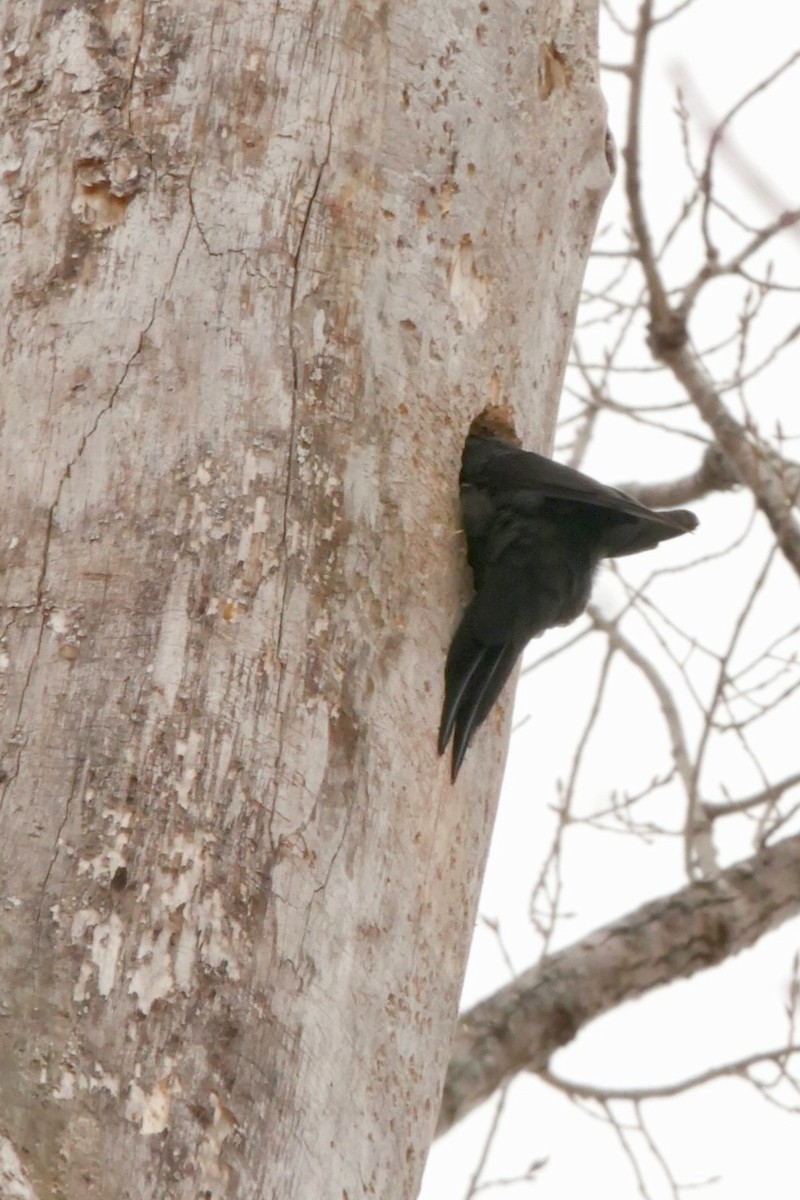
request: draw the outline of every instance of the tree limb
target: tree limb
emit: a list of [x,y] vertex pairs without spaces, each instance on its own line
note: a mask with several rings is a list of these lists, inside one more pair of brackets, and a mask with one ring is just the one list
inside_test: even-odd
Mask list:
[[655,359],[664,363],[683,387],[702,418],[710,428],[733,473],[751,490],[758,505],[767,518],[784,556],[800,576],[800,529],[791,512],[798,493],[787,488],[787,477],[776,462],[774,453],[767,452],[758,439],[729,412],[689,342],[685,310],[671,305],[643,207],[640,162],[640,122],[644,68],[649,34],[652,24],[652,0],[644,0],[639,11],[631,69],[631,92],[626,146],[624,152],[626,193],[638,256],[647,287],[650,316],[649,345]]
[[653,508],[670,508],[684,505],[717,491],[731,490],[741,484],[738,475],[732,470],[726,457],[717,446],[712,444],[708,446],[696,471],[673,481],[652,484],[628,483],[619,486],[642,503]]
[[714,965],[755,943],[763,934],[800,912],[800,838],[799,834],[721,872],[715,880],[695,882],[668,897],[652,901],[567,948],[548,957],[463,1015],[456,1030],[437,1132],[443,1134],[519,1071],[545,1071],[554,1052],[574,1039],[584,1025],[627,1000]]
[[678,344],[655,323],[651,326],[650,345],[655,356],[666,364],[685,389],[701,416],[710,427],[732,470],[751,491],[758,506],[767,518],[782,552],[797,574],[800,575],[800,530],[791,512],[798,495],[788,485],[788,474],[779,464],[779,456],[767,451],[728,411],[699,360],[687,343]]

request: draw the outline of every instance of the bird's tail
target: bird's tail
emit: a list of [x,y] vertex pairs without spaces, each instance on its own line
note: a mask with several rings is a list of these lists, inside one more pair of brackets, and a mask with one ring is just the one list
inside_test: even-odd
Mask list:
[[445,670],[445,696],[439,733],[438,752],[442,755],[454,734],[451,779],[455,780],[474,732],[487,717],[514,667],[520,648],[512,643],[487,644],[477,637],[473,628],[473,604],[465,612],[454,637],[448,655]]

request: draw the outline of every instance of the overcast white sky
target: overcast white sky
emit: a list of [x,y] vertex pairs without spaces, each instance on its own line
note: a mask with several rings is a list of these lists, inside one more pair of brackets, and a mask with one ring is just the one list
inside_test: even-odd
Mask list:
[[[785,1006],[793,956],[800,948],[800,921],[794,921],[715,971],[664,989],[597,1020],[553,1060],[553,1068],[566,1079],[620,1088],[673,1082],[730,1059],[781,1045],[787,1035]],[[652,47],[646,104],[645,196],[654,221],[671,222],[686,188],[673,109],[676,80],[682,79],[689,96],[716,118],[800,46],[800,6],[785,1],[698,0],[663,30]],[[561,658],[521,681],[514,720],[528,719],[514,735],[480,912],[501,922],[503,938],[519,971],[537,960],[541,945],[527,917],[531,886],[553,832],[558,780],[566,775],[582,712],[580,700],[604,650],[599,638],[589,639],[567,665]],[[754,1195],[796,1200],[800,1192],[800,1119],[765,1103],[744,1080],[716,1082],[677,1100],[647,1105],[648,1127],[680,1185],[708,1184],[698,1194],[713,1200],[751,1200]],[[481,1192],[488,1200],[596,1196],[641,1200],[642,1191],[612,1129],[532,1077],[516,1080],[484,1179],[510,1179],[539,1158],[549,1160],[534,1182],[495,1185]],[[571,943],[594,927],[684,883],[680,837],[642,841],[575,830],[567,836],[565,913],[552,947]],[[781,208],[800,207],[800,155],[798,149],[799,66],[735,122],[732,139],[756,175],[768,183]],[[649,779],[659,746],[643,734],[654,702],[623,670],[616,679],[601,736],[587,763],[590,799]],[[607,482],[669,478],[697,465],[698,445],[657,433],[632,434],[624,425],[620,437],[599,437],[583,467]],[[494,1099],[461,1124],[432,1150],[420,1200],[457,1200],[465,1194],[493,1111]],[[686,588],[686,577],[676,577],[661,594],[675,619],[712,641],[742,583],[740,559]],[[800,434],[798,399],[799,356],[795,352],[756,395],[763,427],[780,418],[785,433]],[[702,524],[690,547],[695,557],[730,539],[750,511],[747,498],[725,496],[696,505]],[[466,1008],[509,978],[492,932],[479,926],[464,991]],[[800,701],[783,709],[784,729],[773,730],[763,744],[774,776],[796,768]],[[769,625],[797,606],[797,582],[781,564],[759,620]],[[755,223],[777,216],[769,201],[746,187],[735,168],[723,180]],[[722,282],[710,290],[698,316],[711,341],[733,303]],[[721,785],[741,794],[753,788],[746,764],[723,756],[711,764]],[[644,1151],[639,1161],[651,1200],[676,1197],[655,1155]],[[618,74],[605,79],[612,128],[623,143],[626,84]],[[776,273],[788,283],[800,283],[800,240],[783,237]],[[601,26],[601,58],[612,63],[628,59],[629,47],[606,17]],[[744,826],[721,847],[725,862],[753,852]],[[608,576],[598,580],[596,599],[613,607],[617,584]],[[618,179],[600,225],[621,212],[621,184]],[[614,9],[632,25],[638,4],[621,0]],[[535,658],[564,635],[550,634],[533,646]],[[750,552],[755,560],[767,537],[756,529]],[[665,560],[685,554],[675,543],[658,550]],[[798,303],[789,297],[789,323],[798,323]],[[686,275],[698,265],[687,240]],[[681,811],[659,817],[679,829]],[[633,388],[650,387],[647,378],[630,381]],[[692,129],[700,145],[703,131],[699,121]]]

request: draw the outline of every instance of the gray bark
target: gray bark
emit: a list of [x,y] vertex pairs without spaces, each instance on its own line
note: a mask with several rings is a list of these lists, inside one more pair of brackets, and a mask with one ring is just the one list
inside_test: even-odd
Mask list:
[[328,3],[277,9],[246,3],[8,3],[1,9],[5,52],[2,182],[5,194],[0,589],[2,711],[0,839],[0,1168],[22,1196],[129,1198],[414,1196],[436,1116],[504,751],[502,718],[487,724],[454,790],[435,750],[444,649],[467,585],[455,500],[458,460],[467,422],[491,398],[515,401],[521,430],[541,448],[549,442],[585,257],[609,177],[595,67],[595,4],[432,6]]

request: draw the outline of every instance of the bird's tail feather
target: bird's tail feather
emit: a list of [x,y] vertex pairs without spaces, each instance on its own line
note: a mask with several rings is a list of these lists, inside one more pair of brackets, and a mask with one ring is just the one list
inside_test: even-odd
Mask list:
[[476,670],[478,669],[485,646],[473,635],[471,627],[471,611],[469,607],[465,612],[454,636],[448,653],[445,670],[445,694],[438,740],[438,753],[443,754],[450,740],[457,718],[462,698]]
[[453,638],[447,658],[445,673],[445,694],[438,740],[438,752],[443,755],[455,730],[452,765],[452,779],[455,780],[474,732],[486,718],[499,695],[513,668],[521,648],[513,642],[489,643],[475,633],[476,597],[465,612]]
[[499,696],[513,669],[520,651],[512,642],[499,645],[485,646],[480,657],[462,693],[456,716],[451,779],[455,781],[473,734],[486,718]]

